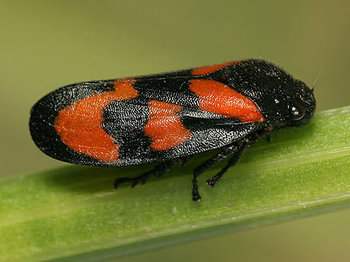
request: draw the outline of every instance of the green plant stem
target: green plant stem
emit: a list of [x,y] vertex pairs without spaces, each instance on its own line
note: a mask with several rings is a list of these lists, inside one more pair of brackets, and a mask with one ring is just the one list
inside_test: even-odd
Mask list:
[[151,167],[149,165],[125,168],[95,168],[72,166],[30,174],[15,176],[0,180],[0,261],[56,259],[67,261],[101,261],[128,254],[221,233],[233,231],[331,210],[350,205],[350,107],[346,107],[317,113],[308,126],[300,128],[289,128],[272,133],[272,142],[267,142],[263,137],[246,152],[237,166],[233,167],[214,188],[207,187],[204,182],[222,167],[223,163],[206,172],[199,180],[199,187],[202,197],[202,202],[191,202],[191,170],[203,160],[203,156],[189,162],[184,168],[176,167],[163,177],[151,180],[144,185],[131,188],[124,186],[117,190],[113,190],[113,180],[118,177],[137,175]]

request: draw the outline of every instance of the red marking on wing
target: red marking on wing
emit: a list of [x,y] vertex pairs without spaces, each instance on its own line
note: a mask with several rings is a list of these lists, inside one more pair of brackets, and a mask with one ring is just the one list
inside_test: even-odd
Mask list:
[[201,67],[193,69],[191,73],[193,75],[204,75],[208,74],[225,67],[230,65],[237,64],[241,61],[235,61],[233,62],[228,62],[216,65]]
[[114,90],[102,93],[103,94],[96,94],[77,101],[73,104],[61,110],[55,120],[55,129],[62,142],[75,151],[94,158],[100,161],[108,163],[117,161],[119,156],[119,147],[114,143],[114,139],[104,131],[102,127],[103,117],[103,110],[111,101],[131,99],[138,96],[138,92],[133,86],[134,80],[116,80],[114,84]]
[[187,129],[184,126],[181,122],[181,118],[177,114],[182,108],[182,106],[155,100],[150,100],[149,105],[149,111],[150,117],[144,129],[145,134],[151,138],[151,143],[150,147],[155,150],[161,151],[170,149],[181,144],[189,139],[192,133]]
[[197,95],[199,99],[199,109],[210,112],[223,115],[227,117],[232,117],[240,119],[243,122],[253,122],[264,121],[264,116],[260,113],[258,108],[253,101],[226,85],[216,81],[212,80],[194,79],[190,81],[189,89]]

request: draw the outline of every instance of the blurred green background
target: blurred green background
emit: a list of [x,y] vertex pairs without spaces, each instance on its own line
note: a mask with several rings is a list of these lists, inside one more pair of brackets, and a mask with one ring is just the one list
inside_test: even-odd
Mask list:
[[[0,149],[1,177],[66,165],[45,156],[32,143],[28,129],[29,108],[41,97],[59,86],[81,81],[123,77],[175,70],[247,58],[263,58],[276,62],[296,77],[304,81],[311,86],[320,73],[315,90],[319,110],[338,107],[350,104],[350,90],[348,85],[350,62],[350,1],[295,0],[291,1],[197,1],[193,0],[179,1],[6,1],[0,0],[0,83],[1,145]],[[334,213],[224,236],[207,239],[121,259],[121,261],[163,261],[165,257],[169,261],[200,259],[204,261],[258,261],[328,261],[333,258],[339,261],[350,261],[350,230],[349,224],[350,211],[346,210]]]

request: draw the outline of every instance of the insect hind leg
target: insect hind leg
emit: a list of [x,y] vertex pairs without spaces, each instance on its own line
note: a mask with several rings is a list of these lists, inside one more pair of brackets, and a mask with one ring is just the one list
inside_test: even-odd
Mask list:
[[122,177],[115,180],[114,187],[116,189],[122,184],[127,183],[131,183],[131,187],[134,187],[139,184],[143,184],[147,182],[149,178],[153,177],[151,176],[158,177],[169,171],[169,169],[175,165],[182,163],[182,159],[176,159],[169,161],[158,164],[151,170],[147,171],[139,176],[135,177],[128,178],[130,177]]

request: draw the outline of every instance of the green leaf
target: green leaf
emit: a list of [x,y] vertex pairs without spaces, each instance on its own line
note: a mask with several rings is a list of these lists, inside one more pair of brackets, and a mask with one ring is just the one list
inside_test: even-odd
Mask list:
[[124,255],[200,238],[205,236],[234,231],[344,207],[350,205],[350,107],[346,107],[317,113],[308,126],[300,128],[289,128],[272,133],[272,142],[267,142],[263,137],[246,152],[237,166],[231,168],[215,188],[210,188],[205,185],[205,180],[219,171],[222,164],[206,172],[199,180],[199,187],[202,197],[202,202],[191,202],[191,170],[203,160],[203,156],[192,161],[184,168],[176,167],[163,177],[152,179],[144,185],[131,188],[124,186],[117,190],[113,190],[113,180],[118,177],[137,175],[149,169],[150,165],[126,168],[94,168],[73,166],[31,174],[15,176],[0,180],[0,260],[5,261],[55,259],[67,261],[101,261]]

